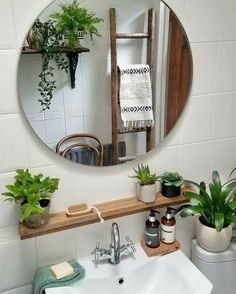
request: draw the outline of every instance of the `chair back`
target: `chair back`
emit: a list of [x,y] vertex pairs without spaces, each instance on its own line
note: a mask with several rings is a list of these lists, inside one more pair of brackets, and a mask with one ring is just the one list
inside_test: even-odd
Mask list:
[[[97,159],[96,161],[96,165],[98,166],[102,166],[103,164],[104,151],[104,147],[100,139],[95,136],[91,134],[83,133],[75,133],[77,134],[72,134],[64,137],[57,143],[56,148],[56,153],[57,153],[66,158],[68,154],[75,149],[80,148],[88,149],[89,150],[95,153]],[[75,142],[71,143],[72,140],[76,140],[78,139],[83,141],[76,143]],[[84,141],[84,140],[89,139],[90,141],[89,143]],[[62,148],[64,144],[65,145],[66,143],[66,148]],[[97,144],[94,146],[93,142]]]

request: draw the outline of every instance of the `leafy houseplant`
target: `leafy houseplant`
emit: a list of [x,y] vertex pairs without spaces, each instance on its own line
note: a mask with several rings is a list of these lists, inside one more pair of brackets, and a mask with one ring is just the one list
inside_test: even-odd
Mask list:
[[51,178],[47,177],[43,179],[43,175],[41,174],[36,175],[32,176],[28,170],[18,169],[16,170],[15,183],[12,185],[5,185],[8,191],[1,194],[6,197],[5,200],[21,204],[21,211],[19,220],[21,224],[24,221],[26,225],[32,228],[36,228],[45,223],[47,220],[48,213],[50,201],[53,192],[58,189],[59,179],[55,178]]
[[69,64],[64,58],[58,49],[62,46],[63,42],[63,38],[61,34],[57,31],[53,24],[51,20],[45,22],[41,22],[38,18],[34,24],[27,38],[29,45],[35,49],[40,49],[42,56],[42,66],[41,71],[39,75],[40,81],[38,85],[38,90],[42,98],[38,100],[42,107],[42,111],[50,109],[51,101],[53,97],[53,92],[56,87],[56,83],[53,72],[55,68],[51,61],[55,61],[56,64],[59,70],[63,70],[68,71]]
[[180,174],[176,172],[166,172],[159,176],[159,178],[162,183],[162,194],[167,197],[172,197],[180,195],[181,189],[182,183],[183,185],[183,180],[182,176],[178,175]]
[[80,2],[77,0],[75,0],[71,3],[65,3],[58,4],[62,11],[54,13],[50,16],[55,22],[56,29],[59,33],[64,34],[64,36],[68,38],[68,47],[72,49],[76,48],[80,45],[78,37],[78,32],[82,30],[84,34],[88,34],[93,41],[93,35],[98,36],[102,36],[98,32],[96,25],[104,21],[102,18],[97,17],[95,13],[85,8],[80,7]]
[[[216,252],[224,250],[229,246],[232,233],[231,223],[236,223],[236,178],[230,179],[223,184],[222,184],[218,171],[213,171],[212,176],[212,181],[209,185],[209,191],[206,191],[203,181],[200,185],[193,181],[185,181],[185,182],[199,188],[199,193],[193,192],[186,192],[184,193],[187,198],[196,200],[197,204],[188,205],[183,208],[180,214],[183,218],[194,214],[200,215],[197,225],[197,237],[198,241],[202,247],[210,251]],[[232,175],[231,171],[230,177]]]
[[156,198],[156,182],[158,178],[155,173],[151,173],[151,172],[148,165],[139,164],[137,169],[133,168],[136,175],[132,176],[131,177],[131,178],[135,178],[138,180],[137,187],[137,196],[138,200],[139,200],[146,203],[154,202]]

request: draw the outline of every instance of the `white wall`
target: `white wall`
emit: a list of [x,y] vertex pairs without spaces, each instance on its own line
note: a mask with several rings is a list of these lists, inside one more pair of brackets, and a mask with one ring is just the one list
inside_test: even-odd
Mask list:
[[[208,180],[212,169],[218,169],[224,179],[235,165],[236,157],[236,117],[235,113],[236,99],[236,63],[235,59],[236,45],[236,2],[232,0],[168,0],[182,21],[190,39],[193,53],[194,72],[192,93],[185,111],[174,130],[161,146],[149,155],[146,160],[157,173],[167,170],[176,170],[181,172],[185,178],[193,179],[198,181],[202,179]],[[35,173],[40,172],[51,176],[60,177],[60,188],[53,201],[53,211],[59,211],[72,204],[84,201],[94,203],[134,195],[135,188],[134,183],[128,176],[132,173],[134,163],[124,166],[100,169],[75,165],[58,157],[47,149],[32,133],[19,108],[17,95],[16,74],[17,61],[19,57],[19,49],[28,29],[41,10],[50,3],[50,0],[33,1],[29,0],[1,0],[0,5],[0,87],[1,91],[0,112],[1,155],[0,160],[0,191],[4,191],[4,185],[12,181],[15,168],[28,167]],[[96,241],[102,240],[102,246],[107,246],[111,221],[100,224],[94,224],[80,228],[23,241],[19,240],[17,224],[17,208],[1,201],[0,206],[0,293],[30,293],[30,285],[35,269],[42,265],[88,254],[94,247]],[[120,225],[122,235],[128,234],[137,242],[143,234],[145,213],[117,219]],[[184,252],[188,255],[190,251],[190,241],[194,233],[191,220],[178,220],[178,238],[182,243]],[[24,286],[26,287],[10,291],[3,291]],[[110,1],[102,0],[98,3],[111,3]]]

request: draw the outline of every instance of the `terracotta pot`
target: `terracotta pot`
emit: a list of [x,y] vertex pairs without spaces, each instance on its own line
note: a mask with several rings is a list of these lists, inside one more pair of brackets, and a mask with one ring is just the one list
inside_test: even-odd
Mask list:
[[143,202],[146,203],[151,203],[155,201],[156,197],[157,190],[156,187],[156,183],[151,185],[141,185],[138,183],[137,182],[137,187],[136,191],[137,193],[136,195],[138,200]]
[[166,197],[172,197],[179,196],[181,193],[181,186],[175,187],[177,186],[168,186],[164,184],[166,183],[162,183],[162,195]]
[[38,228],[47,223],[48,219],[49,212],[50,206],[50,200],[41,200],[39,201],[42,208],[43,207],[45,210],[40,214],[31,214],[28,218],[24,220],[24,224],[28,227],[34,229]]
[[232,235],[232,226],[230,225],[224,228],[219,232],[217,232],[215,228],[210,227],[203,224],[200,217],[197,221],[196,230],[196,234],[198,242],[200,246],[208,251],[213,252],[217,252],[224,251],[230,244],[231,239]]

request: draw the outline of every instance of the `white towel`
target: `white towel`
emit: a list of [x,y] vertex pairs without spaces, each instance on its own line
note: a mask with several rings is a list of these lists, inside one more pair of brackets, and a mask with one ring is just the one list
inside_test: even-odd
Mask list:
[[129,65],[119,66],[120,72],[120,98],[121,118],[124,123],[124,127],[142,127],[153,126],[154,122],[152,102],[152,93],[150,75],[150,69],[148,65],[140,64],[135,64],[133,65]]

